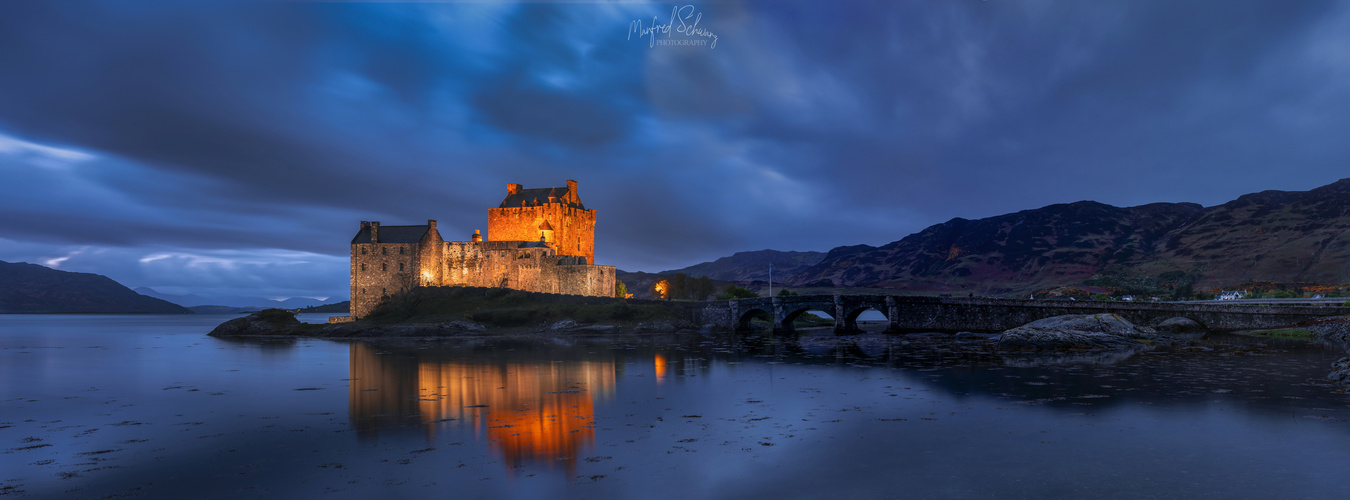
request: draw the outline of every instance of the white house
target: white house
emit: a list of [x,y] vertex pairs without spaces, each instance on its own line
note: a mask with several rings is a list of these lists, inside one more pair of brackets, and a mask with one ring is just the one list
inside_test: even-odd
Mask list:
[[1217,298],[1219,300],[1235,300],[1243,298],[1244,296],[1248,294],[1248,291],[1242,290],[1244,291],[1221,291]]

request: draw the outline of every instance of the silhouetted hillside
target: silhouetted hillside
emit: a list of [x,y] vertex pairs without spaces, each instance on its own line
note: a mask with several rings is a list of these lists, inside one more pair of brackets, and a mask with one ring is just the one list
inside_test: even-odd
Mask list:
[[798,273],[818,263],[827,255],[821,252],[808,252],[761,250],[762,251],[739,252],[727,257],[723,257],[711,262],[706,262],[681,269],[666,271],[657,274],[667,274],[684,273],[692,277],[707,277],[715,280],[728,281],[769,281],[769,264],[773,264],[773,277],[775,282],[785,282]]
[[1350,281],[1350,178],[1306,192],[1269,191],[1245,195],[1231,202],[1208,208],[1192,203],[1160,203],[1124,208],[1088,201],[1056,205],[976,220],[952,219],[878,248],[864,245],[832,249],[822,261],[794,276],[791,286],[879,287],[922,292],[978,293],[984,295],[1020,294],[1052,287],[1076,284],[1105,270],[1149,276],[1169,272],[1194,273],[1197,287],[1214,288],[1252,281],[1343,283]]
[[113,280],[102,275],[61,271],[30,263],[11,263],[0,261],[0,313],[132,313],[191,314],[190,310],[169,302],[138,294]]

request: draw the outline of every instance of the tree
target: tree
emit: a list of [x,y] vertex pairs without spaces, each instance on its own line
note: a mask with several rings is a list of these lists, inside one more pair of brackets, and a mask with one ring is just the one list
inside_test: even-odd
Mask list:
[[1188,283],[1184,283],[1177,286],[1174,290],[1171,296],[1171,300],[1185,300],[1193,297],[1194,293],[1192,284]]
[[672,299],[687,299],[689,294],[689,286],[688,288],[689,277],[683,273],[677,273],[668,277],[669,284],[668,297]]
[[723,292],[719,294],[715,297],[719,300],[747,298],[755,298],[760,296],[757,292],[735,285],[728,285]]
[[622,282],[616,280],[615,293],[616,298],[629,298],[630,296],[627,292],[626,285]]
[[781,289],[779,293],[776,295],[781,296],[792,296],[799,295],[795,292],[789,291],[788,289]]
[[716,285],[711,279],[706,276],[703,276],[694,281],[692,298],[699,301],[706,300],[711,295],[716,292]]

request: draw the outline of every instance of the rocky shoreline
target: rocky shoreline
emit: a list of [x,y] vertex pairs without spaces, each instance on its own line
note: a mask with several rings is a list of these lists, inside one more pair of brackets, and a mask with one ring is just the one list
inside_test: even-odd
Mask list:
[[[1001,333],[911,334],[911,338],[946,337],[956,341],[990,343],[999,351],[1017,357],[1013,366],[1033,366],[1079,362],[1099,363],[1109,359],[1122,359],[1141,351],[1164,347],[1192,351],[1210,351],[1192,332],[1204,332],[1201,326],[1185,318],[1172,318],[1152,327],[1138,326],[1115,314],[1057,316],[1038,320]],[[569,319],[529,328],[492,328],[469,320],[458,320],[435,323],[375,324],[352,322],[321,325],[301,323],[289,310],[271,309],[223,322],[207,335],[218,337],[304,337],[327,338],[432,338],[515,335],[618,335],[709,332],[691,322],[666,320],[622,324],[582,323]],[[1345,346],[1350,350],[1350,316],[1314,320],[1300,325],[1293,330],[1307,332],[1307,340],[1319,340]],[[1350,392],[1350,356],[1334,362],[1328,378]]]
[[207,335],[218,337],[304,337],[327,338],[392,338],[425,337],[488,336],[533,333],[582,335],[583,334],[628,334],[690,332],[700,331],[699,327],[691,322],[662,320],[627,324],[582,324],[570,319],[530,328],[492,328],[469,320],[460,320],[432,323],[371,324],[352,322],[320,325],[302,323],[286,310],[270,309],[224,322]]
[[[560,334],[621,334],[697,332],[709,330],[688,321],[673,320],[621,323],[584,323],[568,319],[527,327],[493,327],[465,319],[428,323],[383,323],[349,322],[320,325],[302,323],[288,310],[270,309],[243,317],[231,319],[216,327],[209,335],[220,337],[271,337],[280,336],[334,338],[434,337],[505,335],[527,333]],[[995,342],[999,349],[1011,351],[1052,351],[1138,348],[1155,339],[1159,331],[1185,330],[1188,325],[1160,325],[1160,329],[1136,326],[1119,316],[1110,314],[1063,316],[1044,319],[1000,333],[979,333],[963,332],[950,336],[956,340]],[[915,338],[926,334],[911,334]],[[936,336],[948,336],[944,334],[930,334]]]

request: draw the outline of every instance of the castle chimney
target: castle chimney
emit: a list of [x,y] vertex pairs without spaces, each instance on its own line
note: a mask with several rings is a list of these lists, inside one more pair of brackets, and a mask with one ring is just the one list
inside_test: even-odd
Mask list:
[[566,182],[569,192],[568,196],[570,202],[577,203],[579,202],[579,197],[577,193],[577,181],[568,179]]
[[435,220],[428,220],[429,231],[436,231],[437,229],[437,221]]
[[479,230],[475,228],[473,236],[472,237],[472,241],[475,242],[480,242],[482,241],[482,237]]
[[514,195],[519,193],[522,189],[522,184],[510,183],[508,185],[508,195]]
[[371,243],[379,243],[379,227],[380,223],[377,221],[371,221],[370,225]]

